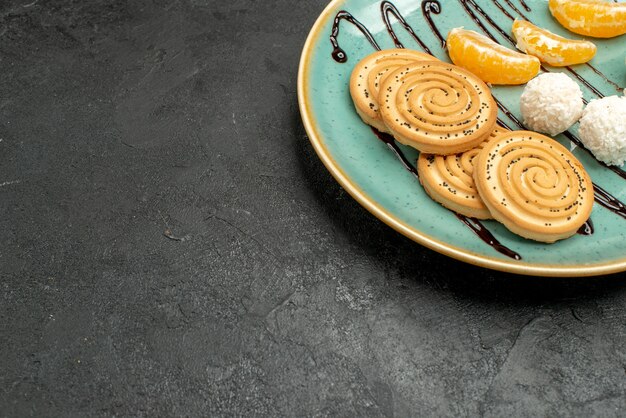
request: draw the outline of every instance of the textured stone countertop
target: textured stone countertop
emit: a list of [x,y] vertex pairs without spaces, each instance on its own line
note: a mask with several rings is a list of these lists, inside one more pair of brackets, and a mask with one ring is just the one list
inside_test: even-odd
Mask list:
[[623,416],[626,404],[626,275],[581,279],[554,279],[519,277],[473,267],[432,252],[400,236],[367,213],[337,185],[316,156],[304,132],[297,105],[296,74],[302,44],[326,0],[297,1],[123,0],[2,0],[0,10],[0,416],[197,416],[201,415],[462,416]]

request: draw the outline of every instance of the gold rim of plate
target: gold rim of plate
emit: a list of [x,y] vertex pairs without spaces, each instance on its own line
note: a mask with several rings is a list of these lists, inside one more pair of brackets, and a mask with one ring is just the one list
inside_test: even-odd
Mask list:
[[605,263],[564,266],[556,264],[548,264],[526,263],[519,261],[508,261],[481,254],[477,254],[436,239],[414,228],[397,218],[360,189],[355,183],[341,168],[331,155],[324,142],[323,137],[317,129],[317,124],[310,109],[309,100],[311,93],[308,88],[309,71],[313,45],[321,34],[322,28],[328,17],[338,10],[345,0],[332,0],[315,22],[304,45],[299,65],[297,86],[299,107],[303,123],[308,136],[317,154],[327,169],[343,188],[358,202],[376,217],[398,232],[416,242],[430,249],[458,260],[478,266],[516,274],[539,276],[568,277],[594,276],[626,271],[626,258]]

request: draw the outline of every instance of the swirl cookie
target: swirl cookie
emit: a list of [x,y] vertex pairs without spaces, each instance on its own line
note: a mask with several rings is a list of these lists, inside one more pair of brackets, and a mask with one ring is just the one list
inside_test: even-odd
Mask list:
[[489,137],[475,148],[461,153],[450,155],[441,155],[420,153],[417,163],[420,182],[429,196],[435,201],[455,212],[470,217],[481,219],[492,219],[489,209],[485,205],[476,188],[473,180],[474,160],[487,143],[495,138],[500,134],[507,132],[504,128],[496,127]]
[[389,49],[375,52],[366,57],[356,65],[351,75],[350,82],[350,93],[355,105],[356,111],[365,123],[374,127],[386,133],[387,129],[379,116],[378,103],[379,87],[386,76],[399,67],[415,61],[420,61],[437,60],[433,56],[417,51],[405,49]]
[[424,152],[445,155],[459,153],[475,147],[493,131],[496,122],[497,110],[495,102],[487,86],[473,74],[459,67],[438,61],[423,61],[407,64],[388,75],[382,83],[379,95],[380,111],[383,122],[398,141]]
[[505,132],[487,143],[476,159],[473,176],[479,193],[494,218],[502,223],[511,231],[526,238],[549,243],[572,236],[589,217],[593,206],[594,196],[592,182],[580,162],[563,146],[550,138],[534,132],[526,131]]

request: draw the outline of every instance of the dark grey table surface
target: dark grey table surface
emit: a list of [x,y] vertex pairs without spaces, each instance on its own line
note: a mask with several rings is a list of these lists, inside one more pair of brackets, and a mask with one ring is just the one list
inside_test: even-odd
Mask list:
[[1,416],[340,415],[623,416],[626,409],[626,287],[624,275],[582,279],[525,278],[485,270],[448,259],[405,239],[368,214],[336,184],[313,152],[301,124],[296,95],[297,64],[304,39],[326,1],[94,0],[5,0],[0,3],[0,405]]

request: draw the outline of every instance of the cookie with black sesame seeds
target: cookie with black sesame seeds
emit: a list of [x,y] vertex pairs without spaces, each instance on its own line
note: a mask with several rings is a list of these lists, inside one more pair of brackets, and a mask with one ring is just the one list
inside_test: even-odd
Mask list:
[[438,61],[424,61],[410,63],[399,68],[385,78],[379,91],[380,114],[390,133],[400,142],[424,152],[445,155],[454,154],[474,148],[489,136],[495,127],[497,116],[497,107],[489,89],[479,78],[468,71],[454,65]]
[[357,112],[364,122],[383,132],[388,131],[380,117],[378,99],[379,87],[386,77],[389,74],[400,66],[413,62],[418,61],[436,60],[436,58],[428,54],[413,50],[405,49],[389,49],[387,50],[377,51],[362,59],[355,67],[351,75],[350,82],[350,93],[354,103]]
[[572,236],[588,220],[592,210],[594,199],[594,192],[591,180],[583,166],[570,151],[556,141],[546,136],[530,131],[510,131],[499,135],[482,149],[475,161],[473,177],[478,192],[494,218],[503,224],[511,231],[523,237],[542,242],[550,243]]
[[421,153],[417,161],[417,166],[420,182],[429,196],[435,201],[447,208],[459,214],[478,219],[492,219],[491,213],[482,200],[475,186],[473,178],[474,160],[485,145],[500,134],[506,132],[504,128],[496,127],[489,137],[473,149],[458,154],[444,155]]

